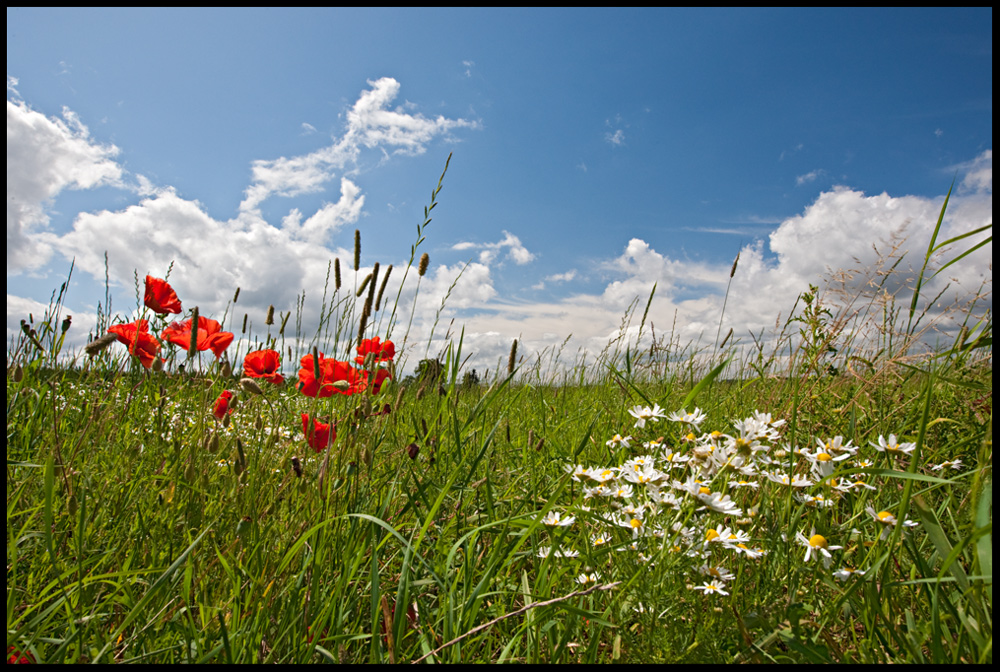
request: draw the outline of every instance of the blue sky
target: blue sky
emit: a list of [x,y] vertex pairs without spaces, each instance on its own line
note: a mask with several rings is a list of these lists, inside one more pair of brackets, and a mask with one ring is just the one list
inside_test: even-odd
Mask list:
[[[330,257],[350,258],[354,228],[362,230],[363,266],[405,263],[422,212],[450,151],[454,156],[423,249],[431,254],[431,271],[420,289],[413,340],[426,339],[411,358],[423,356],[440,300],[455,283],[441,318],[466,325],[467,347],[481,367],[493,366],[517,336],[528,355],[557,347],[572,332],[571,350],[599,351],[616,334],[629,303],[658,286],[650,318],[661,332],[678,320],[682,342],[712,342],[721,319],[740,339],[788,314],[796,295],[831,269],[872,262],[872,246],[885,251],[905,225],[910,257],[920,255],[953,177],[958,185],[944,233],[969,231],[992,222],[992,9],[842,10],[378,10],[8,9],[8,339],[25,312],[45,302],[77,259],[68,305],[81,338],[103,292],[104,252],[108,250],[116,307],[130,319],[133,271],[162,276],[173,259],[173,281],[186,304],[221,313],[237,285],[243,288],[238,312],[291,309],[300,290],[317,303]],[[963,264],[954,284],[972,292],[992,277],[990,244]],[[723,316],[722,300],[737,251],[742,262]]]

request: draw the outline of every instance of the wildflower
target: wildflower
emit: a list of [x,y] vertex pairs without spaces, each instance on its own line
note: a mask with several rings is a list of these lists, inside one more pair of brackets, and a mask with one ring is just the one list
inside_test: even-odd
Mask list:
[[589,470],[588,475],[592,480],[596,481],[602,485],[617,478],[619,472],[619,468],[611,468],[607,469],[599,468],[593,468]]
[[766,550],[759,548],[750,548],[744,543],[737,543],[737,544],[730,546],[731,549],[744,554],[753,559],[757,559],[767,554]]
[[148,322],[142,318],[134,322],[114,325],[108,328],[108,332],[116,335],[117,339],[128,347],[129,353],[137,357],[145,368],[149,369],[153,364],[161,346],[148,331]]
[[395,354],[395,347],[393,342],[389,340],[382,342],[378,336],[363,340],[360,345],[356,348],[358,355],[354,361],[359,364],[365,364],[368,355],[372,355],[376,363],[386,363],[392,360]]
[[566,527],[572,525],[575,521],[575,516],[569,516],[564,518],[556,511],[551,511],[541,519],[542,524],[551,527]]
[[731,572],[721,567],[705,564],[698,568],[698,570],[702,575],[707,576],[716,581],[723,582],[734,580],[735,575]]
[[689,413],[684,409],[670,414],[667,418],[672,421],[684,423],[690,426],[696,430],[703,422],[707,417],[703,411],[696,407],[693,412]]
[[613,449],[622,446],[629,448],[630,442],[632,438],[631,436],[623,437],[619,434],[616,433],[611,439],[606,442],[606,446]]
[[574,465],[565,465],[564,469],[571,477],[575,481],[580,482],[583,477],[587,476],[587,469],[581,464]]
[[[335,392],[349,395],[364,391],[367,385],[367,372],[356,369],[346,362],[325,358],[322,352],[318,352],[318,367],[314,362],[314,358],[312,354],[304,356],[301,360],[301,368],[298,373],[299,382],[298,387],[301,393],[307,396],[324,398],[329,397]],[[317,368],[320,373],[320,379],[316,380],[315,373]]]
[[244,376],[254,378],[262,378],[276,385],[283,383],[284,378],[278,371],[280,367],[280,356],[277,351],[270,349],[264,349],[247,353],[243,360],[244,368]]
[[[233,333],[221,331],[221,323],[199,315],[196,330],[196,346],[199,351],[212,350],[217,359],[235,338]],[[161,339],[186,349],[191,345],[193,327],[192,319],[171,323],[161,334]]]
[[888,440],[883,436],[879,434],[878,443],[870,442],[873,447],[880,452],[891,454],[911,454],[917,445],[914,443],[899,443],[895,434],[890,434]]
[[720,581],[711,581],[705,583],[700,586],[694,586],[693,589],[702,591],[705,594],[714,594],[729,595],[729,593],[724,590],[725,584]]
[[633,516],[626,516],[617,520],[616,523],[619,526],[631,529],[634,539],[641,535],[644,531],[642,518],[638,515]]
[[595,572],[589,573],[591,574],[582,573],[577,577],[576,582],[582,585],[588,585],[596,583],[600,580],[599,575]]
[[22,651],[13,646],[9,646],[7,652],[8,656],[7,660],[7,664],[34,664],[36,661],[30,652]]
[[[892,528],[898,524],[898,519],[892,514],[886,511],[877,512],[869,505],[866,510],[873,518],[876,522],[883,526],[879,539],[885,539],[891,534]],[[903,522],[904,528],[911,528],[919,525],[914,521],[908,519]]]
[[811,464],[812,471],[821,479],[828,477],[835,471],[837,462],[850,458],[850,453],[845,453],[835,456],[825,452],[819,451],[816,455],[806,452],[804,454]]
[[598,547],[610,542],[610,537],[606,535],[599,533],[594,533],[591,537],[591,543],[593,547]]
[[164,280],[147,275],[145,278],[144,305],[159,314],[178,314],[182,312],[181,303],[172,287]]
[[213,414],[218,420],[222,420],[227,415],[232,413],[234,409],[230,406],[234,396],[232,392],[224,389],[220,395],[214,403],[213,408]]
[[814,496],[805,494],[803,495],[797,495],[797,500],[809,506],[815,508],[827,508],[835,505],[837,500],[831,499],[826,499],[822,494]]
[[551,547],[540,547],[537,553],[537,557],[544,558],[551,556],[558,558],[569,557],[576,557],[580,554],[578,551],[571,549],[561,550],[561,549],[553,551]]
[[738,481],[729,481],[729,487],[735,489],[746,487],[749,487],[753,489],[759,489],[759,483],[755,481],[738,480]]
[[303,431],[305,435],[307,443],[318,453],[322,451],[332,444],[336,437],[335,425],[324,423],[310,419],[308,414],[302,413]]
[[852,445],[849,439],[845,445],[843,442],[843,437],[838,435],[824,442],[817,437],[817,443],[821,451],[833,455],[843,453],[847,453],[853,456],[857,452],[858,448]]
[[644,428],[646,421],[658,422],[662,418],[666,417],[664,411],[655,403],[653,409],[647,406],[643,407],[638,405],[628,410],[629,414],[636,418],[635,428]]
[[804,561],[809,562],[812,556],[823,557],[824,566],[828,568],[832,557],[829,551],[842,549],[842,546],[830,546],[826,538],[821,535],[815,533],[815,529],[812,529],[811,535],[808,539],[801,533],[797,533],[796,537],[799,543],[803,545],[806,549]]
[[742,515],[742,510],[736,506],[728,494],[724,495],[718,492],[705,494],[700,493],[695,496],[704,503],[706,507],[717,513],[722,513],[726,515],[738,516]]
[[864,576],[865,571],[861,570],[857,570],[846,566],[833,572],[833,576],[840,581],[845,581],[853,576]]
[[947,467],[949,467],[954,470],[958,470],[963,467],[963,463],[961,459],[956,459],[954,460],[946,461],[937,465],[931,465],[930,469],[937,471],[941,470]]
[[634,493],[632,485],[619,485],[613,492],[612,497],[618,499],[631,499]]
[[811,487],[814,483],[805,477],[795,476],[791,479],[787,474],[780,472],[770,472],[764,471],[763,474],[767,479],[780,484],[803,488]]

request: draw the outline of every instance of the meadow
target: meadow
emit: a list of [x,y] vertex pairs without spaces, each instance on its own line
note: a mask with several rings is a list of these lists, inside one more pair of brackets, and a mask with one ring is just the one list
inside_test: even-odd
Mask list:
[[[732,333],[710,348],[678,344],[669,334],[640,343],[648,315],[634,303],[622,324],[637,325],[593,360],[557,371],[517,353],[482,375],[465,368],[461,333],[450,335],[446,349],[404,377],[400,354],[410,334],[400,297],[383,296],[390,270],[374,271],[357,287],[341,286],[340,260],[335,260],[316,333],[302,335],[297,307],[269,311],[258,334],[238,317],[239,289],[220,322],[181,306],[167,279],[136,277],[137,315],[131,324],[105,311],[87,349],[66,359],[62,285],[44,316],[29,316],[7,352],[7,636],[8,662],[386,662],[867,663],[992,661],[992,317],[962,306],[967,321],[951,342],[928,351],[926,333],[936,318],[917,302],[939,249],[961,264],[960,240],[930,241],[911,303],[837,296],[834,286],[809,286],[775,338],[739,348]],[[428,257],[419,254],[443,182],[439,179],[402,273],[424,276]],[[858,328],[864,317],[875,319],[874,332]]]

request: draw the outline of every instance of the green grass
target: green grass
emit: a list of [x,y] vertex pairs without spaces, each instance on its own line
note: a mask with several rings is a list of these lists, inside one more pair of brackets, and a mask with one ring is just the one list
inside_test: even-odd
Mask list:
[[[556,352],[490,372],[482,385],[463,377],[461,334],[443,354],[440,380],[388,381],[376,398],[369,394],[310,399],[295,391],[295,363],[315,346],[348,359],[360,335],[387,335],[396,323],[396,304],[366,319],[367,331],[359,335],[353,288],[339,288],[324,297],[324,320],[312,341],[284,332],[291,308],[255,342],[282,350],[287,383],[252,394],[219,362],[168,366],[154,373],[127,358],[120,344],[70,366],[63,364],[59,293],[49,312],[7,348],[7,647],[40,662],[768,662],[992,662],[992,318],[968,327],[954,343],[917,358],[920,316],[860,298],[870,314],[882,314],[880,338],[861,340],[856,301],[834,304],[812,286],[775,342],[695,351],[662,337],[640,351],[624,337],[591,363],[560,370]],[[858,454],[837,463],[832,478],[867,481],[842,493],[820,481],[799,489],[703,461],[675,466],[657,490],[670,495],[638,517],[621,508],[658,500],[654,489],[635,483],[629,500],[585,494],[597,481],[568,473],[575,466],[612,468],[647,454],[665,471],[664,452],[704,457],[715,429],[717,453],[755,411],[770,413],[778,436],[759,440],[772,470],[808,477],[811,463],[795,447],[819,453],[818,443],[840,435]],[[669,412],[699,407],[707,417],[697,430],[664,418],[637,429],[630,408],[655,404]],[[331,449],[316,454],[302,436],[301,413],[339,420]],[[696,473],[710,492],[729,494],[741,513],[718,513],[678,486]],[[805,555],[795,535],[816,531],[834,547],[830,567]],[[717,525],[746,535],[745,547],[767,552],[758,558],[705,538]],[[705,564],[730,572],[724,595],[699,593]],[[212,404],[224,388],[238,392],[239,403],[224,424],[212,416]],[[870,445],[891,433],[915,446],[911,454],[892,458]],[[410,272],[441,185],[439,180],[405,272]],[[569,527],[547,527],[542,519],[553,512],[577,518]],[[866,510],[918,523],[883,528]],[[846,566],[864,571],[841,582],[833,572]],[[834,501],[827,509],[802,501],[806,495]],[[239,329],[234,296],[228,329]],[[740,478],[757,483],[756,489],[729,485]],[[608,446],[616,433],[632,441]],[[957,459],[960,467],[930,468]]]

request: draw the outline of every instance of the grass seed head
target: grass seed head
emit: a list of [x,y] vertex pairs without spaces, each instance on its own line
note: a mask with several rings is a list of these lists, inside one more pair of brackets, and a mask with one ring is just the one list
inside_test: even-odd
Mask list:
[[274,304],[269,305],[269,306],[265,322],[266,326],[270,326],[274,324]]
[[418,275],[422,277],[426,273],[429,263],[429,254],[425,252],[421,256],[418,267]]
[[354,269],[356,273],[360,268],[361,248],[361,238],[360,229],[355,229],[354,246]]
[[335,290],[339,290],[341,286],[341,276],[340,261],[338,256],[334,261],[334,270],[335,286]]

